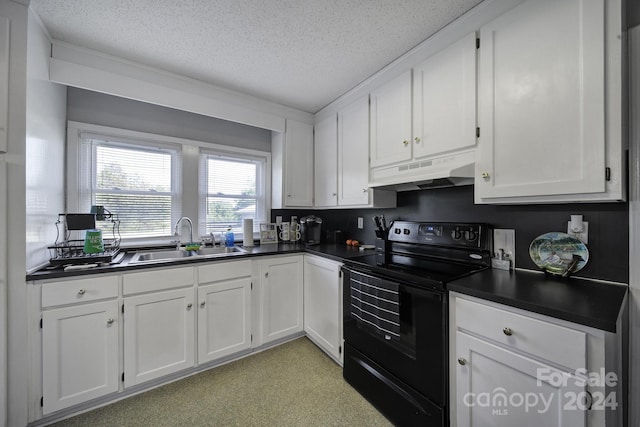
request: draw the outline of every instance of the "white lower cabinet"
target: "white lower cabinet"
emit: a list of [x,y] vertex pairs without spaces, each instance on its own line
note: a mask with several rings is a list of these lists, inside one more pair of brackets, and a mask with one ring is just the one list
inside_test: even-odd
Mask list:
[[194,288],[190,287],[127,297],[124,303],[124,362],[125,374],[124,379],[125,387],[129,387],[185,369],[193,367],[195,362],[195,325]]
[[460,427],[475,427],[484,426],[499,427],[543,425],[553,427],[618,426],[622,421],[622,411],[618,406],[623,395],[620,381],[605,385],[606,375],[616,374],[621,379],[616,348],[617,335],[607,332],[455,293],[450,293],[450,352],[451,424]]
[[119,380],[118,365],[119,348],[118,343],[118,305],[116,299],[109,301],[96,302],[43,311],[42,316],[43,398],[43,413],[47,414],[61,409],[118,391]]
[[41,307],[42,383],[42,395],[42,413],[47,414],[118,391],[120,376],[118,370],[119,353],[118,290],[119,276],[105,276],[91,279],[75,279],[45,283],[41,287],[40,303]]
[[298,255],[291,256],[271,257],[255,262],[254,273],[257,277],[253,281],[259,285],[259,317],[256,327],[258,333],[254,340],[254,345],[264,344],[299,333],[303,331],[303,255]]
[[317,345],[339,363],[343,362],[342,341],[342,281],[340,273],[341,263],[317,256],[305,255],[304,260],[304,329],[308,337]]
[[216,264],[199,267],[198,308],[198,363],[205,363],[251,348],[251,260]]

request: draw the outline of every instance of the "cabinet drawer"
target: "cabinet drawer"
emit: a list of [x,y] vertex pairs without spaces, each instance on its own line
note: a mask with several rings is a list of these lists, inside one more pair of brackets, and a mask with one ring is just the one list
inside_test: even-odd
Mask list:
[[489,306],[456,297],[456,320],[457,328],[468,331],[535,356],[554,362],[566,367],[575,369],[586,367],[586,334],[583,332]]
[[198,266],[198,279],[199,283],[208,283],[226,280],[235,278],[251,276],[251,260],[244,260],[242,261],[218,262],[207,265]]
[[79,279],[60,282],[46,283],[42,285],[42,307],[47,307],[91,301],[110,298],[116,298],[118,295],[118,284],[119,276],[114,276],[100,277],[90,276]]
[[194,285],[194,269],[191,267],[184,267],[182,268],[173,268],[153,270],[134,273],[128,273],[123,276],[123,295],[129,295],[138,293],[190,286]]

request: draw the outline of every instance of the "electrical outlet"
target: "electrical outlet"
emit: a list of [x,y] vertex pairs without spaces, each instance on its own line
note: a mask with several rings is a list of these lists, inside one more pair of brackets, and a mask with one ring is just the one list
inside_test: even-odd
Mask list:
[[364,220],[363,217],[357,217],[357,228],[359,229],[363,229],[364,224]]
[[496,268],[508,269],[515,268],[515,230],[507,229],[494,229],[493,249],[494,253],[493,256],[492,265]]

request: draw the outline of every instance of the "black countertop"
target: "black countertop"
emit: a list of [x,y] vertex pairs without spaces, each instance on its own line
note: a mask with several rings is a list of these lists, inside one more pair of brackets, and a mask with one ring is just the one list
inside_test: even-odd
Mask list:
[[[318,255],[338,261],[348,258],[359,256],[365,253],[357,248],[335,244],[325,244],[306,246],[302,244],[280,243],[276,244],[260,245],[250,247],[239,246],[243,251],[222,256],[174,259],[169,261],[134,264],[129,263],[136,250],[130,250],[119,263],[94,267],[86,269],[66,271],[60,266],[42,268],[26,276],[27,281],[54,279],[96,274],[114,273],[167,266],[172,266],[236,260],[249,257],[303,253],[309,253]],[[147,252],[164,248],[140,250],[140,252]]]
[[[490,269],[447,283],[448,290],[465,294],[564,320],[616,333],[616,323],[627,293],[627,286],[623,285],[599,282],[580,278],[558,278],[538,272],[523,270],[509,271]],[[245,251],[219,257],[180,259],[164,262],[137,264],[129,264],[134,252],[127,253],[119,264],[105,265],[83,270],[65,271],[60,267],[54,268],[44,268],[27,275],[27,281],[66,278],[86,275],[112,273],[169,266],[228,261],[251,257],[305,253],[317,255],[338,261],[372,253],[371,249],[366,251],[340,244],[326,244],[307,246],[300,244],[279,244],[274,244],[241,248]]]
[[616,332],[616,323],[624,302],[627,291],[627,285],[600,282],[578,278],[558,278],[539,272],[522,270],[510,271],[490,269],[448,283],[448,290],[457,292],[541,314],[611,332]]

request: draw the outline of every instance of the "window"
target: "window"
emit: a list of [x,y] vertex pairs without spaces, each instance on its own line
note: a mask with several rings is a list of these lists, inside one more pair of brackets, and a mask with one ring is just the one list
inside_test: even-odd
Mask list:
[[[188,216],[193,222],[193,239],[197,241],[213,232],[218,242],[220,232],[232,226],[237,238],[242,238],[243,218],[254,219],[254,232],[261,222],[269,222],[270,210],[270,170],[271,152],[236,147],[70,121],[68,126],[67,181],[67,213],[89,213],[92,205],[101,205],[120,219],[120,233],[125,245],[168,243],[175,240],[174,227],[181,216]],[[103,230],[103,237],[112,237],[112,222],[98,221],[97,226]],[[187,242],[188,230],[186,226],[179,230],[181,242]]]
[[[172,236],[172,226],[180,215],[179,196],[179,151],[175,148],[170,148],[151,143],[135,141],[125,141],[98,135],[81,134],[81,145],[85,169],[84,180],[84,193],[81,198],[82,210],[88,212],[91,205],[102,205],[120,220],[120,233],[123,238],[143,238]],[[111,234],[111,224],[98,222],[97,226],[104,229],[105,233]]]
[[254,220],[254,228],[260,223],[266,221],[265,184],[266,157],[224,153],[218,153],[204,149],[201,156],[201,173],[200,184],[203,194],[201,202],[201,217],[204,221],[204,230],[205,234],[226,230],[229,226],[236,232],[241,232],[243,219],[250,218]]

